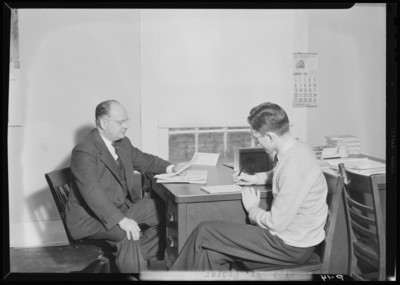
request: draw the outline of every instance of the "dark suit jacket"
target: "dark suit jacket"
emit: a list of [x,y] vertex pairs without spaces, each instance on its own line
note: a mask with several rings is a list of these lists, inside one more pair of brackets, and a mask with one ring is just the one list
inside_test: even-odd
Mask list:
[[[120,210],[125,202],[129,208],[133,204],[127,197],[128,195],[122,186],[116,162],[104,142],[96,128],[86,135],[82,142],[75,146],[72,152],[71,163],[71,187],[67,203],[66,216],[67,226],[72,238],[77,239],[83,238],[94,234],[104,229],[109,230],[125,217]],[[144,174],[147,172],[154,173],[166,173],[166,168],[170,163],[156,156],[144,153],[137,148],[133,147],[129,139],[126,137],[118,142],[118,150],[124,162],[126,182],[129,193],[132,197],[138,197],[133,192],[133,183],[134,175],[133,171],[136,170]]]

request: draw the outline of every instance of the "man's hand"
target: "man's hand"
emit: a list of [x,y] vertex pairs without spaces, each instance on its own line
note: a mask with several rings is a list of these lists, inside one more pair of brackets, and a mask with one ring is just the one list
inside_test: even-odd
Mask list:
[[173,174],[174,173],[178,172],[181,168],[185,166],[188,162],[181,162],[179,163],[173,167],[172,172],[173,170]]
[[249,212],[250,209],[255,206],[259,206],[260,202],[260,190],[255,191],[253,187],[244,187],[241,191],[242,197],[242,201],[243,205],[247,212]]
[[136,241],[140,240],[140,232],[141,230],[137,223],[132,219],[125,218],[123,219],[118,223],[119,225],[126,233],[128,240],[130,240],[130,236],[132,236],[133,240]]
[[235,184],[243,186],[246,185],[253,185],[257,184],[257,175],[250,175],[245,173],[241,173],[239,177],[237,172],[233,174],[233,179]]

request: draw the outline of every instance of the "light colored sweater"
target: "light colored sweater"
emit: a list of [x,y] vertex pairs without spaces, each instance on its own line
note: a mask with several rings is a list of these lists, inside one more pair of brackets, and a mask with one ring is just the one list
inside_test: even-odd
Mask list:
[[[282,156],[273,170],[272,185],[273,199],[271,208],[268,212],[256,206],[249,209],[249,219],[253,223],[270,230],[271,234],[276,235],[282,239],[286,244],[297,247],[308,247],[318,245],[325,237],[324,226],[327,218],[328,208],[326,203],[327,193],[327,184],[319,164],[310,146],[299,140],[298,140],[286,150],[284,154],[278,153],[278,157]],[[258,185],[262,185],[267,184],[271,173],[257,173]]]

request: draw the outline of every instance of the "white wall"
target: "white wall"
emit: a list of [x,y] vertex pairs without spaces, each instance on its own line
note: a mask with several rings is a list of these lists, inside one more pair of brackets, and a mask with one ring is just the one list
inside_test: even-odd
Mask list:
[[141,54],[146,54],[146,59],[142,59],[142,69],[148,76],[142,76],[142,86],[149,86],[144,100],[149,102],[146,112],[141,112],[150,120],[142,120],[143,150],[165,157],[162,147],[166,142],[157,128],[240,125],[247,126],[246,119],[251,108],[261,103],[269,101],[281,105],[287,112],[291,121],[293,134],[306,141],[306,109],[291,108],[292,82],[292,52],[307,52],[308,38],[307,12],[290,10],[149,10],[141,11],[141,28],[146,34],[141,41]]
[[12,127],[8,129],[9,192],[10,206],[10,238],[11,246],[51,243],[53,238],[65,240],[61,235],[52,236],[53,226],[62,228],[59,215],[43,174],[62,167],[69,166],[71,149],[94,126],[94,112],[97,104],[108,99],[115,99],[124,104],[131,119],[131,126],[127,134],[135,145],[140,146],[140,71],[139,48],[139,10],[120,10],[38,9],[21,9],[19,13],[19,28],[21,75],[22,127]]
[[386,21],[386,9],[385,4],[357,4],[349,10],[309,10],[309,51],[319,53],[319,93],[320,99],[318,108],[309,108],[307,122],[307,139],[309,143],[316,146],[325,144],[325,135],[348,134],[357,136],[361,141],[361,153],[379,158],[385,159],[386,149]]

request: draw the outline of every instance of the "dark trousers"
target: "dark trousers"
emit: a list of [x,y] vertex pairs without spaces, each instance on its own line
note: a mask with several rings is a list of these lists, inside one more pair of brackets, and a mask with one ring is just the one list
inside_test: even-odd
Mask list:
[[224,221],[208,221],[200,223],[192,233],[178,257],[170,270],[179,271],[224,271],[229,270],[229,263],[239,259],[278,265],[285,265],[302,264],[310,257],[315,247],[301,248],[290,246],[286,244],[278,237],[271,234],[268,229],[264,229],[258,226],[246,224],[241,224]]
[[104,240],[112,246],[116,248],[116,265],[120,273],[137,273],[147,269],[144,259],[150,260],[153,259],[164,260],[166,238],[165,233],[165,205],[162,200],[148,199],[141,199],[128,208],[125,204],[121,210],[127,218],[133,219],[139,224],[146,224],[149,228],[143,232],[142,240],[136,241],[131,238],[129,241],[126,236],[126,232],[117,225],[108,231],[103,230],[89,237],[91,239],[100,239]]

